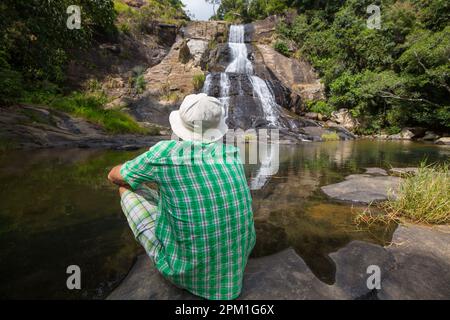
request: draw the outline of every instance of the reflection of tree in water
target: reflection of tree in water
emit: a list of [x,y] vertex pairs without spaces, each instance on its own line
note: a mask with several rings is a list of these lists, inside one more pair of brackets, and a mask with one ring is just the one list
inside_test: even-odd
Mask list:
[[[126,273],[138,251],[138,247],[129,230],[120,208],[118,195],[114,187],[105,179],[108,171],[112,166],[136,156],[140,152],[121,152],[98,150],[73,150],[33,151],[30,157],[30,152],[10,152],[8,157],[0,155],[0,182],[2,186],[0,192],[2,200],[0,206],[0,273],[9,275],[0,288],[0,296],[11,298],[73,298],[104,297]],[[68,291],[65,285],[65,268],[72,263],[81,266],[83,276],[83,291]]]

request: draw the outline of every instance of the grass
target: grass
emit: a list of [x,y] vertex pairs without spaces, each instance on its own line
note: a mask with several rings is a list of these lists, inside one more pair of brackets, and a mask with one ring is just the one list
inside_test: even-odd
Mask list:
[[192,81],[194,88],[196,91],[200,91],[203,87],[204,83],[206,79],[206,78],[205,74],[201,73],[194,75]]
[[336,141],[340,140],[340,139],[338,134],[334,132],[330,133],[326,133],[322,134],[321,138],[325,141]]
[[372,215],[369,208],[356,217],[357,224],[363,222],[370,224],[376,222],[386,222],[406,220],[419,223],[436,224],[446,224],[450,223],[450,178],[449,163],[438,165],[427,165],[423,162],[419,168],[418,173],[414,175],[408,175],[401,183],[396,199],[391,199],[378,205],[387,213],[383,215]]
[[433,224],[446,224],[450,223],[450,178],[449,163],[438,165],[427,165],[422,162],[417,174],[406,177],[401,184],[396,200],[388,200],[381,205],[391,216],[403,217],[416,222],[421,222]]
[[135,133],[136,134],[147,134],[148,130],[141,127],[130,115],[118,110],[106,110],[102,108],[108,101],[106,96],[102,93],[95,93],[91,92],[87,93],[78,92],[74,92],[68,95],[64,95],[40,91],[27,93],[22,102],[25,103],[46,105],[51,108],[65,112],[75,116],[83,118],[90,122],[102,126],[106,132],[113,134]]

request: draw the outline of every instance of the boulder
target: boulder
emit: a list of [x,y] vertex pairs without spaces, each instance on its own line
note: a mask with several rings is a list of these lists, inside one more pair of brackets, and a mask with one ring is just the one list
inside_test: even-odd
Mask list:
[[408,167],[404,168],[392,168],[389,170],[391,174],[398,176],[404,176],[413,175],[417,174],[419,169],[416,167]]
[[391,140],[408,140],[417,139],[421,137],[425,134],[425,128],[415,127],[413,128],[403,128],[400,133],[394,135],[390,135],[389,138]]
[[191,56],[194,60],[194,64],[197,66],[199,65],[202,57],[208,47],[208,42],[204,40],[198,39],[190,39],[187,41],[187,45]]
[[309,112],[305,113],[304,117],[309,118],[307,119],[318,120],[319,116],[319,114],[315,112]]
[[442,137],[440,138],[436,141],[435,142],[436,144],[443,145],[450,145],[450,137]]
[[354,118],[348,110],[349,109],[340,109],[340,110],[332,112],[331,119],[333,121],[337,123],[343,127],[349,130],[353,130],[357,128],[359,126],[359,122]]
[[427,141],[432,141],[436,140],[440,138],[441,137],[432,131],[426,131],[424,137],[421,139]]

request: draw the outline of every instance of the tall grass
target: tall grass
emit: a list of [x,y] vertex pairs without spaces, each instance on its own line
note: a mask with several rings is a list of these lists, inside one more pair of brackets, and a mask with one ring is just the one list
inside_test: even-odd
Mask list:
[[449,163],[438,165],[427,165],[423,163],[420,166],[417,174],[407,176],[401,183],[396,199],[389,200],[381,204],[381,207],[386,210],[389,216],[401,218],[402,217],[417,222],[421,222],[433,224],[446,224],[450,223],[450,178]]
[[199,73],[194,75],[192,81],[194,88],[196,91],[200,91],[203,87],[204,83],[206,79],[206,78],[205,74],[201,73]]

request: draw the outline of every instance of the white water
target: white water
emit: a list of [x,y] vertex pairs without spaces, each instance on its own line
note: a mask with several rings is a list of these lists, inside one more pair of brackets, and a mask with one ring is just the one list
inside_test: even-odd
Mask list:
[[[245,42],[245,30],[243,25],[232,25],[230,28],[228,45],[231,52],[232,62],[229,64],[224,72],[220,74],[220,95],[219,100],[223,103],[225,110],[227,116],[230,98],[230,89],[231,85],[230,80],[229,73],[235,73],[247,75],[250,82],[253,88],[253,96],[260,102],[268,124],[272,127],[279,127],[278,114],[279,107],[275,100],[275,98],[266,81],[254,75],[252,63],[248,58],[248,53],[247,46]],[[273,146],[271,152],[267,153],[260,161],[261,165],[255,176],[251,178],[250,186],[252,190],[261,189],[267,182],[269,178],[273,173],[272,166],[274,162],[274,157],[278,157],[278,153],[273,151]],[[203,92],[210,94],[212,75],[209,73],[205,81]],[[240,90],[239,94],[242,94],[242,87],[240,82],[240,78],[237,78],[239,82],[237,86]]]
[[257,96],[261,102],[266,118],[270,125],[274,127],[278,125],[278,115],[276,111],[278,106],[273,95],[266,82],[262,79],[256,76],[249,77],[252,84],[254,92]]

